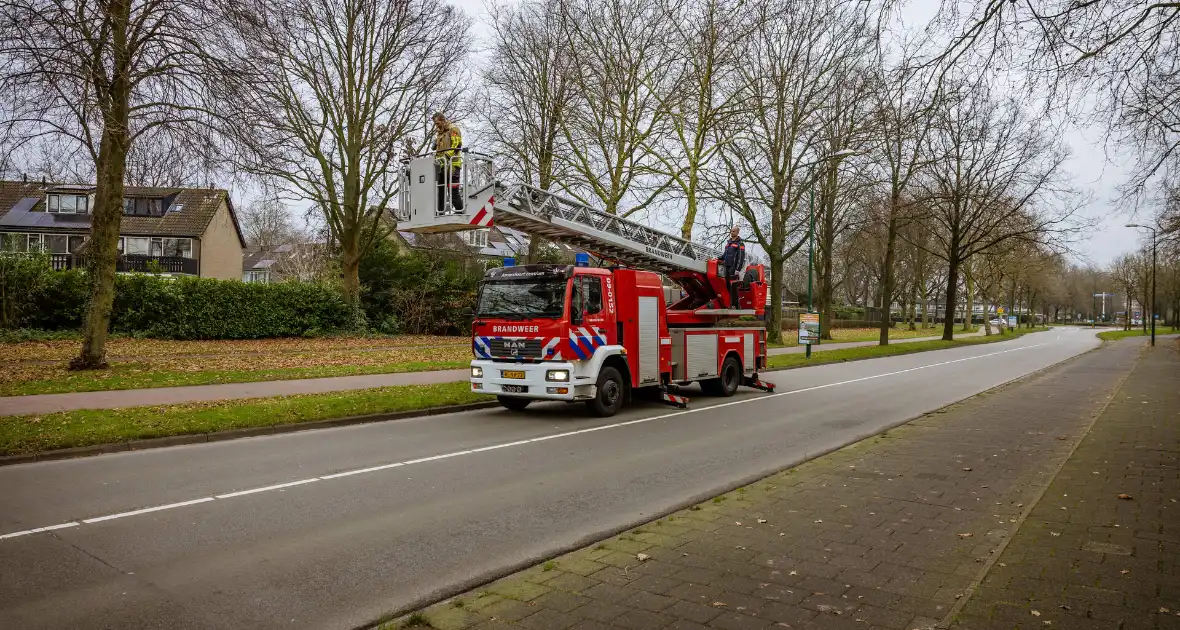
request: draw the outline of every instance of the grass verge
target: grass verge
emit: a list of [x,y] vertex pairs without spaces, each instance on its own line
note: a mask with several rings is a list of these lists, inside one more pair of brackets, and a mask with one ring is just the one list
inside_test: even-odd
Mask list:
[[[879,340],[879,328],[852,328],[850,329],[832,329],[833,340],[825,340],[826,343],[837,343],[875,341]],[[906,327],[897,327],[890,330],[890,340],[942,336],[942,325],[936,327],[920,328],[911,331]],[[772,348],[792,347],[797,346],[797,330],[784,330],[784,337],[785,343],[768,345]]]
[[872,346],[831,350],[814,353],[809,360],[804,354],[775,355],[768,358],[768,367],[772,369],[784,369],[883,357],[997,342],[1017,338],[1025,334],[1044,331],[1049,328],[1034,328],[1008,332],[990,336],[968,337],[952,341],[934,340],[884,346]]
[[[1151,332],[1140,329],[1132,329],[1130,330],[1110,330],[1099,333],[1097,336],[1104,341],[1111,341],[1124,338],[1133,337],[1149,336]],[[1157,329],[1157,335],[1159,334]]]
[[487,396],[472,393],[467,382],[431,385],[400,386],[325,394],[198,403],[105,410],[82,410],[35,416],[0,417],[0,455],[28,454],[47,450],[124,442],[141,439],[308,422],[356,416],[407,411],[490,400]]
[[[464,368],[470,364],[469,360],[454,361],[420,361],[385,363],[369,365],[323,365],[319,366],[263,369],[200,370],[192,371],[160,369],[149,363],[114,363],[110,369],[102,371],[70,372],[64,369],[54,369],[49,378],[19,379],[0,382],[0,396],[14,396],[186,386],[283,380],[425,371]],[[470,354],[465,346],[461,351]]]

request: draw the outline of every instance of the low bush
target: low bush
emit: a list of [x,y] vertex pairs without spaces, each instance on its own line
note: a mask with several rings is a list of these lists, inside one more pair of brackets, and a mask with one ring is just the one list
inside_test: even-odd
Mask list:
[[[267,284],[199,278],[174,278],[145,274],[117,275],[111,332],[138,336],[173,339],[245,339],[321,335],[347,328],[352,320],[349,307],[337,288],[323,284],[291,282]],[[89,291],[85,272],[80,270],[47,271],[16,306],[16,327],[46,331],[78,330],[82,325]]]

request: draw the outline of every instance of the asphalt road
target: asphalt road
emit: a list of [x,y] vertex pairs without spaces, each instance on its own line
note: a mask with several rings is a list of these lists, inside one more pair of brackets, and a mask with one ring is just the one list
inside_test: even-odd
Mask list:
[[[1057,329],[1008,342],[767,374],[780,388],[776,395],[746,391],[731,399],[695,398],[689,411],[643,404],[607,420],[586,417],[578,406],[538,405],[521,414],[494,410],[0,468],[0,625],[4,628],[350,628],[410,605],[657,516],[1094,348],[1099,343],[1089,330]],[[21,532],[62,525],[50,531]]]

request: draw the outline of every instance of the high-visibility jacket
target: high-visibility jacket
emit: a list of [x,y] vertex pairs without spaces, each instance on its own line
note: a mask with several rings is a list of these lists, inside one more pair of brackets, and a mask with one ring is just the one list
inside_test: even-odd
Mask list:
[[744,243],[739,237],[727,241],[721,262],[725,265],[727,277],[740,276],[745,263],[746,257]]
[[458,126],[453,123],[447,123],[445,128],[437,132],[435,149],[436,153],[436,160],[439,165],[445,164],[445,159],[450,159],[452,166],[458,169],[462,164],[462,159],[459,149],[462,145],[462,139],[461,132]]

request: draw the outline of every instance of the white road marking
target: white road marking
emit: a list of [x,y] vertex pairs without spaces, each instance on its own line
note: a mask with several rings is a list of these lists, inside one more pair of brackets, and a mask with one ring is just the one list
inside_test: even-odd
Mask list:
[[317,482],[375,472],[415,464],[441,460],[529,444],[662,420],[682,415],[724,407],[761,401],[777,397],[794,395],[922,370],[1036,348],[1048,344],[1042,343],[930,364],[842,381],[723,403],[632,420],[471,449],[335,473],[296,481],[222,494],[115,514],[95,517],[74,522],[0,535],[0,539],[13,538],[57,529],[61,529],[188,506],[218,500],[223,500]]
[[137,510],[87,519],[80,521],[85,524],[89,524],[116,519],[180,507],[206,502],[215,500],[213,497],[204,497],[199,499],[164,505],[145,508]]
[[291,482],[234,492],[225,494],[215,495],[215,499],[224,499],[251,494],[285,488],[320,481],[318,477]]
[[63,529],[78,526],[79,522],[71,522],[49,526],[28,530],[21,531],[3,535],[0,535],[0,539],[5,539],[49,531]]

